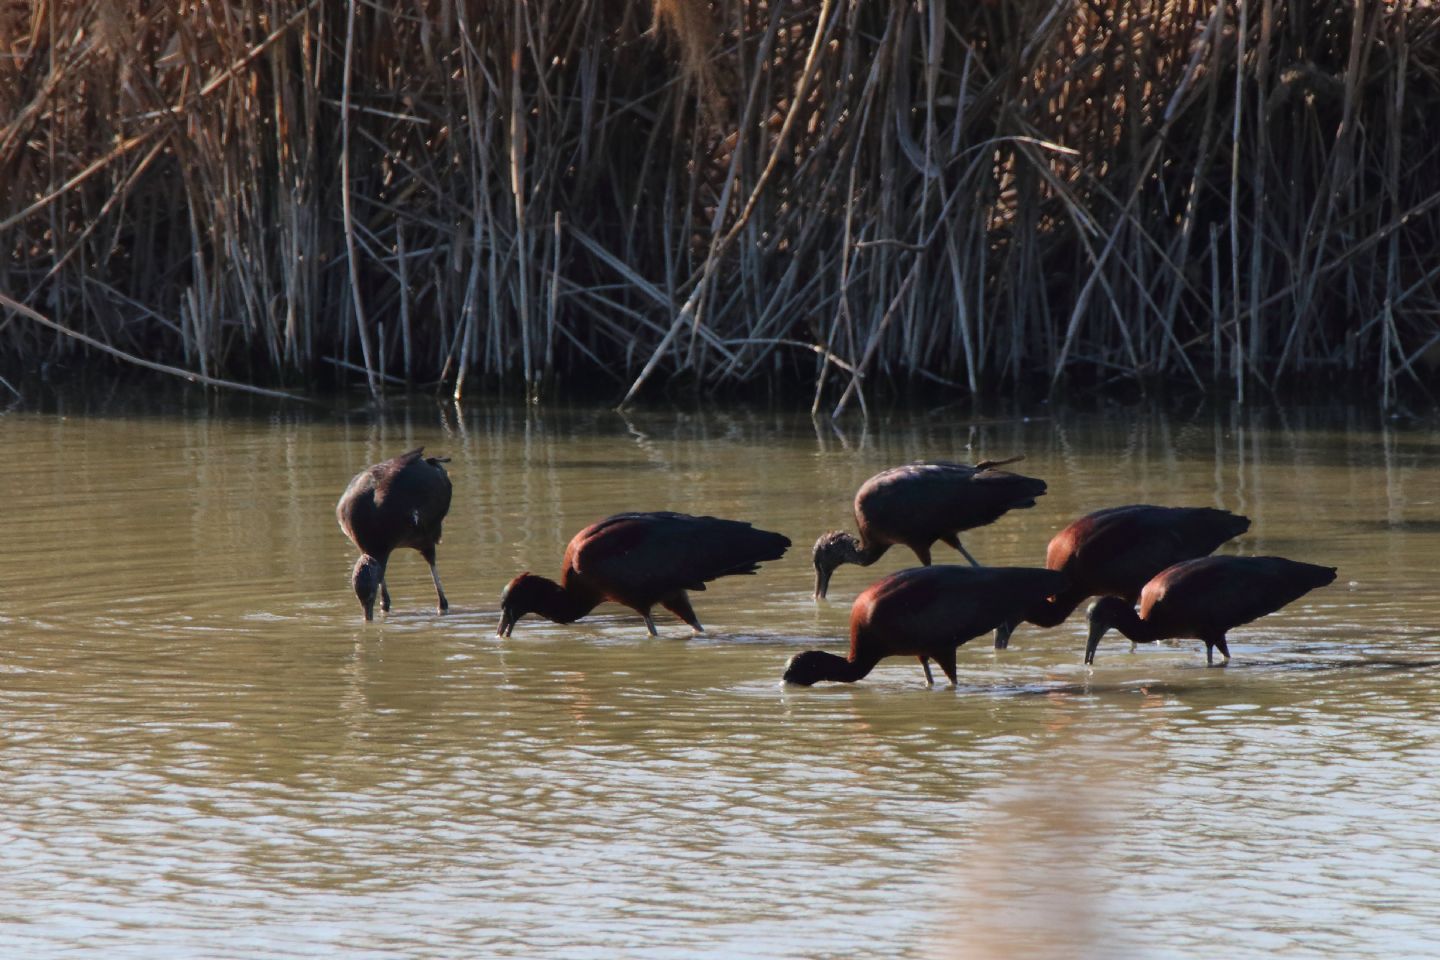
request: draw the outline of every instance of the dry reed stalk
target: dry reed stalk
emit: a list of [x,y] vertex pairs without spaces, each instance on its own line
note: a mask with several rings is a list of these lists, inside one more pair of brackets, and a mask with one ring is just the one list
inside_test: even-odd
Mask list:
[[[1425,383],[1417,367],[1436,340],[1440,283],[1430,252],[1440,240],[1440,5],[1230,0],[1123,0],[1116,4],[876,4],[837,0],[818,5],[657,0],[648,14],[618,0],[563,2],[238,0],[214,6],[135,0],[62,4],[31,1],[0,10],[0,290],[100,343],[219,375],[286,384],[355,360],[368,385],[444,380],[453,394],[514,378],[531,396],[552,372],[625,380],[632,402],[651,382],[681,377],[710,388],[774,379],[811,384],[816,413],[865,374],[866,395],[916,378],[972,395],[1034,380],[1081,386],[1124,374],[1146,381],[1181,377],[1251,398],[1272,382],[1356,381],[1384,404]],[[23,368],[91,349],[25,316],[0,321],[0,363]]]

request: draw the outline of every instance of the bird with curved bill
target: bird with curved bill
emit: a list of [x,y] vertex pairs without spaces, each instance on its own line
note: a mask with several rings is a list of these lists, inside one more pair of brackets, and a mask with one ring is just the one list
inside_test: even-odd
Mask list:
[[1173,639],[1197,639],[1205,643],[1207,664],[1214,665],[1214,651],[1218,649],[1226,665],[1230,659],[1226,635],[1232,629],[1273,613],[1317,588],[1330,584],[1336,577],[1336,568],[1273,557],[1245,557],[1215,556],[1177,563],[1150,579],[1141,592],[1138,612],[1119,597],[1105,597],[1093,604],[1086,613],[1090,625],[1084,663],[1092,664],[1101,638],[1113,627],[1134,643]]
[[337,504],[336,513],[341,529],[362,552],[352,571],[352,589],[360,601],[366,622],[372,620],[377,593],[384,613],[392,608],[385,578],[390,554],[398,548],[411,548],[419,551],[429,566],[437,597],[437,612],[444,614],[449,607],[436,568],[436,546],[441,540],[443,521],[451,504],[452,484],[443,465],[449,458],[423,457],[423,446],[400,455],[367,468],[355,476]]
[[1019,456],[1003,460],[983,461],[973,466],[948,462],[918,462],[890,468],[869,478],[858,490],[853,505],[859,538],[838,529],[821,535],[813,546],[812,559],[816,574],[814,596],[819,599],[825,598],[834,569],[844,564],[872,565],[895,544],[912,549],[923,566],[931,565],[931,546],[940,541],[960,552],[973,567],[980,565],[958,540],[961,532],[993,523],[1010,510],[1035,507],[1037,498],[1046,493],[1045,481],[997,469],[1023,459]]
[[[1059,626],[1089,596],[1116,596],[1133,606],[1145,585],[1160,572],[1176,563],[1209,555],[1223,543],[1248,531],[1250,519],[1217,508],[1126,505],[1099,510],[1073,521],[1052,538],[1047,548],[1046,568],[1066,573],[1069,584],[1065,591],[1047,599],[1025,614],[1023,621],[1043,627]],[[995,647],[1004,650],[1017,624],[1006,624],[997,629]]]
[[757,573],[760,563],[780,559],[792,542],[786,537],[740,521],[668,512],[636,512],[615,515],[584,528],[572,538],[566,550],[559,582],[526,571],[513,579],[502,591],[498,636],[510,636],[517,621],[532,611],[556,623],[569,624],[587,615],[602,602],[616,602],[636,610],[643,617],[650,636],[658,635],[650,610],[657,604],[677,615],[698,633],[703,631],[686,591],[704,591],[708,582],[722,577]]
[[991,630],[1036,602],[1065,588],[1065,575],[1054,571],[1034,568],[965,567],[956,564],[905,569],[868,586],[853,602],[850,621],[851,644],[847,658],[818,650],[799,653],[789,660],[783,677],[784,683],[807,686],[823,681],[854,682],[866,677],[884,657],[913,656],[919,659],[929,685],[934,683],[929,661],[937,663],[951,684],[957,684],[956,655],[958,647],[973,638]]

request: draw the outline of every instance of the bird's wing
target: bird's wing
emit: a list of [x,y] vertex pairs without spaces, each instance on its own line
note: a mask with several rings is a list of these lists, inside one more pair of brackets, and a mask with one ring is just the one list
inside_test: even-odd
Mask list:
[[1145,619],[1162,618],[1167,621],[1182,621],[1188,626],[1221,631],[1250,622],[1280,609],[1327,580],[1314,572],[1331,570],[1280,558],[1213,556],[1183,562],[1165,570],[1147,585],[1142,594],[1140,615]]
[[937,505],[936,518],[951,531],[961,531],[994,522],[1010,509],[1033,506],[1035,498],[1043,495],[1048,487],[1043,480],[996,469],[985,469],[968,472],[953,472],[944,477],[947,488],[943,497],[938,491],[934,494]]
[[888,470],[869,479],[856,495],[856,519],[868,539],[908,543],[929,543],[953,533],[992,523],[1009,509],[1033,505],[1033,498],[1045,494],[1045,481],[993,469],[980,471],[968,465],[940,461],[909,464]]
[[1173,565],[1208,554],[1218,543],[1215,538],[1197,538],[1187,510],[1137,505],[1092,514],[1066,528],[1056,539],[1068,533],[1069,543],[1052,544],[1052,550],[1061,549],[1046,559],[1051,568],[1083,570],[1088,581],[1118,595],[1135,597],[1152,578]]
[[938,565],[903,570],[870,587],[861,597],[870,605],[872,620],[892,636],[911,634],[961,643],[1015,619],[1049,595],[1059,592],[1066,581],[1061,573],[1037,568],[976,568],[965,565]]
[[704,583],[722,576],[755,572],[761,562],[780,558],[791,543],[788,538],[737,521],[670,513],[619,515],[587,529],[585,540],[572,548],[569,561],[577,572],[597,585],[641,595],[658,597],[678,589],[704,590]]
[[421,457],[423,448],[417,448],[380,466],[385,468],[376,486],[375,503],[387,509],[401,511],[417,529],[438,535],[438,528],[448,512],[452,497],[452,484],[444,468]]

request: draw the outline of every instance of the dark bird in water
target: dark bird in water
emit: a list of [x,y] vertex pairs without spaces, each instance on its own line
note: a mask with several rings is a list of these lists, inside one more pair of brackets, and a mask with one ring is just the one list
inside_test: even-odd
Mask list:
[[451,503],[452,485],[443,465],[449,458],[423,457],[421,447],[368,468],[357,474],[337,504],[336,515],[341,528],[362,553],[352,572],[352,587],[362,606],[366,621],[372,620],[375,600],[378,593],[383,611],[388,612],[392,603],[384,580],[390,553],[405,546],[419,551],[429,566],[436,591],[438,612],[443,613],[449,608],[436,569],[436,546],[441,540],[442,524]]
[[1118,597],[1103,597],[1087,611],[1090,626],[1084,663],[1091,664],[1100,639],[1112,626],[1134,643],[1171,639],[1200,639],[1206,646],[1207,663],[1213,663],[1213,651],[1218,648],[1226,663],[1230,658],[1226,638],[1227,631],[1278,610],[1314,589],[1330,584],[1336,577],[1336,568],[1271,557],[1242,557],[1220,556],[1188,560],[1169,567],[1150,580],[1141,591],[1139,614],[1126,602]]
[[[1045,567],[1065,573],[1069,584],[1065,591],[1046,600],[1025,614],[1024,620],[1045,628],[1057,626],[1090,596],[1115,596],[1134,606],[1145,584],[1162,571],[1176,563],[1209,555],[1223,543],[1247,531],[1250,519],[1220,509],[1130,505],[1099,510],[1073,521],[1050,540]],[[1006,624],[996,631],[996,649],[1004,649],[1016,624]]]
[[919,462],[888,469],[868,479],[858,490],[853,506],[860,539],[840,530],[822,534],[813,547],[813,561],[816,572],[815,598],[825,598],[833,570],[843,564],[872,565],[894,544],[909,547],[926,567],[931,563],[930,547],[938,540],[956,549],[974,566],[980,566],[958,540],[959,532],[990,524],[1012,509],[1035,507],[1035,499],[1046,492],[1046,482],[995,468],[1024,458],[1016,457],[1000,461],[984,461],[973,466],[944,462]]
[[621,513],[586,527],[572,538],[567,548],[560,583],[525,571],[511,581],[502,592],[498,636],[510,636],[516,621],[531,611],[557,623],[572,623],[607,600],[633,608],[643,616],[650,635],[658,635],[650,611],[657,602],[681,618],[697,632],[704,632],[685,591],[704,591],[706,582],[725,576],[756,573],[760,563],[781,558],[791,542],[781,534],[758,529],[745,522],[668,512]]
[[994,628],[1046,597],[1065,589],[1064,574],[1036,568],[1000,568],[941,565],[906,569],[878,581],[861,593],[853,603],[850,622],[851,644],[848,659],[821,651],[805,651],[790,659],[783,678],[786,683],[808,686],[822,680],[854,682],[866,676],[882,658],[893,656],[917,656],[930,683],[934,683],[928,661],[935,660],[952,684],[956,683],[956,652],[959,645]]

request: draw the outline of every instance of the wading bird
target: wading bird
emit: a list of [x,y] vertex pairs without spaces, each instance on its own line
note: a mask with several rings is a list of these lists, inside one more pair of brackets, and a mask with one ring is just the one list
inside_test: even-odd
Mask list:
[[883,657],[916,656],[924,667],[927,683],[934,683],[928,661],[935,660],[952,685],[956,683],[956,652],[959,645],[996,627],[1037,602],[1064,589],[1066,580],[1062,573],[1036,568],[1000,568],[941,565],[906,569],[878,581],[862,592],[853,603],[850,622],[851,644],[848,659],[821,651],[805,651],[790,659],[783,678],[786,683],[808,686],[822,680],[854,682],[866,676]]
[[[1248,518],[1219,509],[1130,505],[1098,510],[1074,521],[1054,536],[1047,547],[1046,568],[1066,573],[1069,586],[1060,594],[1050,597],[1024,615],[1024,621],[1043,627],[1056,627],[1090,596],[1115,596],[1133,606],[1145,585],[1160,572],[1176,563],[1209,555],[1223,543],[1247,531],[1251,523]],[[1016,624],[1006,624],[996,631],[996,649],[1004,649]]]
[[959,542],[959,532],[990,524],[1012,509],[1033,507],[1046,490],[1045,481],[995,469],[1024,458],[1017,457],[999,461],[984,461],[973,466],[944,462],[918,462],[888,469],[868,479],[857,492],[853,507],[860,538],[840,530],[822,534],[813,547],[813,563],[816,571],[815,598],[824,598],[834,569],[849,562],[869,567],[893,545],[908,546],[926,567],[931,563],[930,547],[938,540],[958,550],[974,566],[980,565]]
[[723,576],[755,573],[762,562],[779,559],[791,544],[782,534],[757,529],[745,522],[667,512],[621,513],[587,527],[574,536],[567,547],[560,583],[528,572],[520,574],[507,585],[501,595],[502,613],[497,635],[509,637],[517,620],[531,611],[557,623],[570,623],[586,615],[601,602],[612,601],[633,608],[643,616],[650,635],[658,635],[650,611],[657,603],[676,614],[697,632],[703,631],[685,591],[705,591],[705,583]]
[[343,531],[362,552],[352,572],[352,587],[362,606],[366,621],[372,620],[377,591],[383,611],[388,612],[392,603],[384,579],[390,554],[399,547],[416,548],[428,563],[436,591],[438,612],[443,613],[449,608],[436,569],[435,545],[440,542],[443,522],[451,503],[452,486],[443,465],[449,458],[423,458],[421,447],[365,469],[355,476],[336,506],[337,519]]
[[1139,612],[1117,597],[1100,598],[1087,612],[1090,626],[1084,663],[1092,664],[1099,641],[1110,628],[1115,628],[1134,643],[1171,639],[1200,639],[1206,646],[1207,663],[1213,664],[1213,651],[1218,648],[1226,664],[1230,658],[1226,638],[1227,631],[1278,610],[1312,590],[1329,584],[1336,578],[1336,568],[1271,557],[1218,557],[1194,559],[1173,565],[1150,580],[1141,591]]

